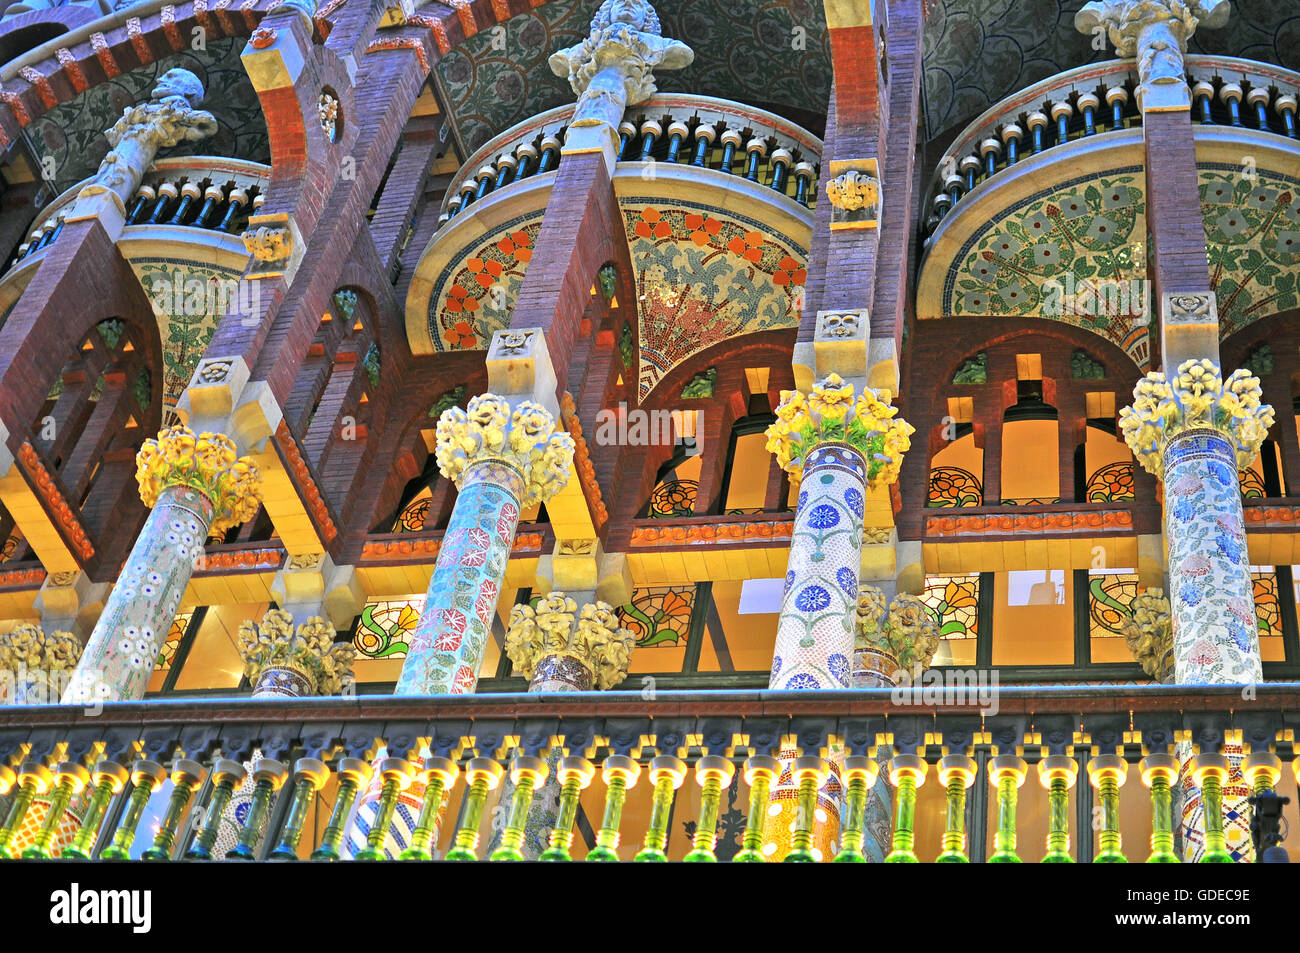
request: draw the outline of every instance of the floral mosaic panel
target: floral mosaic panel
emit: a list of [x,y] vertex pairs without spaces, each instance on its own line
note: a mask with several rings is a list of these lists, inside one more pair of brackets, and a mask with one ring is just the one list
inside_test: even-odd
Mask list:
[[[685,40],[695,52],[694,63],[680,71],[661,71],[655,78],[662,91],[703,94],[768,107],[775,111],[825,115],[831,79],[829,39],[821,3],[813,0],[659,0],[654,4],[665,36]],[[433,71],[454,123],[453,132],[467,155],[497,133],[548,109],[575,101],[566,79],[552,75],[546,61],[552,53],[586,38],[598,2],[549,2],[504,22],[502,30],[484,29],[443,56]]]
[[541,225],[542,211],[513,220],[460,255],[440,274],[433,291],[428,321],[431,338],[438,349],[443,351],[486,349],[494,331],[505,327],[532,254],[533,245]]
[[983,490],[979,477],[960,467],[933,467],[930,472],[927,506],[942,508],[980,506],[983,501]]
[[1258,632],[1261,637],[1270,636],[1279,636],[1283,634],[1278,594],[1278,584],[1276,572],[1253,566],[1251,574]]
[[955,576],[927,576],[925,588],[920,597],[940,627],[940,637],[951,640],[975,639],[977,635],[978,623],[979,574]]
[[270,164],[269,138],[258,99],[240,59],[246,39],[237,36],[208,40],[206,51],[186,51],[161,58],[152,63],[97,84],[38,117],[23,130],[39,165],[46,156],[54,158],[53,194],[58,194],[94,173],[109,148],[104,133],[122,116],[123,110],[147,99],[157,78],[169,69],[179,67],[192,71],[202,80],[207,95],[202,107],[214,115],[220,128],[214,136],[161,151],[160,157],[197,154],[235,157]]
[[1132,615],[1132,601],[1138,593],[1138,577],[1136,573],[1120,572],[1089,574],[1089,624],[1091,637],[1123,637],[1122,628],[1125,620]]
[[1244,177],[1239,166],[1216,165],[1199,168],[1201,204],[1205,226],[1212,287],[1217,296],[1221,338],[1268,315],[1300,306],[1300,178],[1257,169],[1254,180]]
[[668,371],[700,350],[737,335],[796,326],[806,276],[807,250],[749,218],[690,203],[663,205],[632,198],[623,209],[640,301],[640,339],[639,386],[642,399]]
[[164,364],[163,395],[164,403],[174,406],[184,390],[224,314],[237,305],[230,291],[240,279],[242,271],[169,258],[133,258],[131,265],[152,303],[159,322]]
[[689,631],[696,591],[694,586],[637,588],[633,592],[632,601],[618,610],[620,624],[634,634],[637,648],[685,644]]
[[994,216],[965,243],[945,281],[942,302],[944,313],[959,315],[1054,318],[1093,332],[1124,349],[1140,367],[1146,368],[1149,350],[1144,291],[1146,268],[1144,175],[1140,167],[1087,176],[1030,197]]

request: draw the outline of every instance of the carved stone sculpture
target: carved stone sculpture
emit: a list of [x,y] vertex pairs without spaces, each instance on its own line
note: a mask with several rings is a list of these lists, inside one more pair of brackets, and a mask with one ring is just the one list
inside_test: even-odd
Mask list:
[[590,35],[579,44],[556,52],[548,60],[555,75],[568,79],[579,99],[573,122],[574,126],[606,124],[617,126],[626,107],[645,101],[657,91],[652,69],[681,69],[691,64],[695,54],[685,43],[663,37],[658,17],[650,3],[640,0],[604,0],[592,21]]
[[213,114],[197,109],[204,99],[204,88],[196,75],[187,70],[174,67],[158,78],[149,102],[127,108],[116,124],[105,133],[111,147],[93,178],[77,193],[80,198],[110,193],[116,196],[119,208],[124,210],[159,150],[190,141],[197,141],[214,134],[219,127]]

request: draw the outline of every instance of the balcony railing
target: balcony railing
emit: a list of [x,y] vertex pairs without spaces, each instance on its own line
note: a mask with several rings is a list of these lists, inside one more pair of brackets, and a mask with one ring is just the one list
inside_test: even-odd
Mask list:
[[[693,794],[706,833],[713,832],[719,788],[728,791],[733,773],[746,781],[731,803],[750,807],[743,843],[758,860],[770,853],[761,828],[770,791],[779,787],[776,757],[811,777],[824,777],[829,753],[850,798],[843,814],[846,834],[861,830],[862,795],[878,775],[920,782],[940,775],[928,797],[947,797],[949,825],[966,814],[950,803],[969,788],[975,818],[988,818],[993,798],[1014,793],[1014,785],[989,785],[990,776],[1064,780],[1052,787],[1050,847],[1074,842],[1077,861],[1094,860],[1090,780],[1098,798],[1140,802],[1144,810],[1176,780],[1179,760],[1197,753],[1204,778],[1228,771],[1223,753],[1248,752],[1246,775],[1272,783],[1298,766],[1292,741],[1300,711],[1300,683],[1264,683],[1243,698],[1242,686],[1081,685],[1004,687],[947,678],[946,687],[818,692],[598,693],[172,701],[109,704],[98,710],[48,706],[0,708],[0,792],[9,793],[8,821],[22,824],[31,797],[67,800],[84,789],[90,800],[76,833],[61,831],[66,856],[124,858],[150,843],[150,859],[205,858],[203,813],[213,817],[214,782],[242,776],[239,762],[258,754],[252,800],[233,857],[336,859],[355,797],[372,777],[368,763],[383,747],[378,814],[401,795],[405,817],[400,846],[382,825],[367,838],[374,857],[404,847],[407,860],[455,843],[461,858],[485,859],[479,836],[488,795],[506,773],[536,778],[549,757],[569,796],[580,798],[599,833],[585,849],[562,805],[550,842],[587,859],[628,859],[667,836],[652,820],[670,811],[621,810],[629,789],[653,787],[666,808],[688,796],[662,780],[696,774],[705,793]],[[171,806],[156,827],[139,823],[149,799]],[[320,840],[302,821],[315,808],[331,814]],[[983,819],[972,832],[970,860],[985,858]],[[948,829],[942,837],[946,849],[965,855],[965,834]],[[1137,767],[1141,780],[1119,790],[1104,783]],[[714,838],[695,835],[696,859],[712,859]],[[932,831],[945,809],[934,801],[917,835]],[[1146,860],[1147,839],[1129,836],[1130,860]],[[529,812],[521,806],[517,786],[506,833]],[[931,858],[939,844],[920,841],[903,849]],[[1022,840],[1022,859],[1039,860],[1042,846]],[[0,848],[13,854],[18,837],[0,830]],[[1076,812],[1064,809],[1077,777]],[[1106,805],[1106,818],[1119,818],[1119,801]],[[1213,790],[1207,781],[1204,803],[1212,808]],[[1104,826],[1102,846],[1116,840]],[[328,787],[331,803],[315,803]],[[731,857],[739,830],[729,833]]]
[[[629,110],[620,126],[619,160],[667,162],[717,170],[763,184],[804,206],[813,207],[820,168],[821,141],[801,127],[764,110],[703,96],[665,93]],[[447,188],[440,225],[483,197],[531,177],[555,171],[560,161],[565,135],[575,107],[563,106],[544,112],[499,134],[477,150],[461,168]]]
[[[187,227],[228,234],[238,234],[262,205],[270,173],[269,167],[258,163],[221,157],[183,156],[157,160],[147,171],[127,211],[126,226],[165,225]],[[67,190],[49,204],[18,249],[15,264],[50,246],[62,231],[65,216],[87,179]]]
[[[1139,126],[1142,120],[1135,93],[1138,80],[1132,61],[1117,60],[1076,68],[1034,85],[995,105],[963,130],[940,161],[927,193],[932,211],[926,229],[933,233],[942,219],[972,191],[1020,161],[1070,141]],[[1215,56],[1189,56],[1186,60],[1193,101],[1192,119],[1199,124],[1244,127],[1297,140],[1297,96],[1300,91],[1300,73],[1249,60]]]

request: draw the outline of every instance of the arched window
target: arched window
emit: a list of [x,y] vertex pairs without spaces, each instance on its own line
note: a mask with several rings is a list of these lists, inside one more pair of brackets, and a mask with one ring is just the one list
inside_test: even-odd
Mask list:
[[1058,410],[1044,401],[1044,389],[1041,373],[1037,376],[1023,377],[1017,381],[1017,402],[1006,408],[1003,418],[1001,472],[1001,502],[1006,505],[1033,505],[1059,502]]

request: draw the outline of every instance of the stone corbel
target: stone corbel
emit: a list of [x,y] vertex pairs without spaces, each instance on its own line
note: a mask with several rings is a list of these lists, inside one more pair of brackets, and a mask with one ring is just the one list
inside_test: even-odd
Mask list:
[[867,308],[826,310],[818,311],[813,341],[797,343],[794,349],[793,360],[796,389],[806,392],[811,390],[814,382],[832,373],[839,374],[846,382],[865,383],[868,376],[868,345],[870,324]]
[[88,637],[107,596],[109,584],[92,582],[84,572],[51,572],[41,587],[34,604],[41,614],[41,625],[47,631],[69,631],[84,642]]
[[292,20],[272,26],[263,25],[253,32],[241,55],[244,67],[254,88],[259,92],[291,88],[305,69],[311,46],[312,27],[305,17],[297,17]]
[[535,591],[545,594],[556,589],[576,595],[589,592],[593,598],[619,607],[630,602],[633,585],[626,553],[606,553],[596,539],[557,541],[554,552],[538,559]]
[[279,606],[292,614],[298,622],[314,615],[325,615],[339,632],[347,630],[365,605],[366,593],[353,566],[337,566],[326,552],[289,556],[271,584],[271,592]]
[[257,279],[283,277],[287,283],[291,281],[305,253],[305,245],[294,219],[285,212],[250,216],[247,229],[240,236],[252,260],[246,278]]
[[272,435],[284,415],[265,381],[249,382],[250,368],[242,356],[228,357],[206,357],[199,362],[189,384],[178,402],[177,411],[182,420],[193,429],[225,433],[233,438],[242,452],[259,452],[266,439]]
[[1186,360],[1206,358],[1218,363],[1219,329],[1216,295],[1212,292],[1178,293],[1180,292],[1163,293],[1161,307],[1162,359],[1164,368],[1176,368]]
[[509,328],[494,332],[487,355],[488,390],[506,397],[513,407],[523,400],[530,400],[545,407],[557,421],[561,417],[558,399],[556,395],[557,379],[543,330],[539,327],[519,329]]
[[831,177],[827,183],[827,196],[832,206],[830,228],[834,230],[845,229],[873,229],[878,227],[880,211],[880,184],[877,159],[873,158],[833,160],[829,163]]

